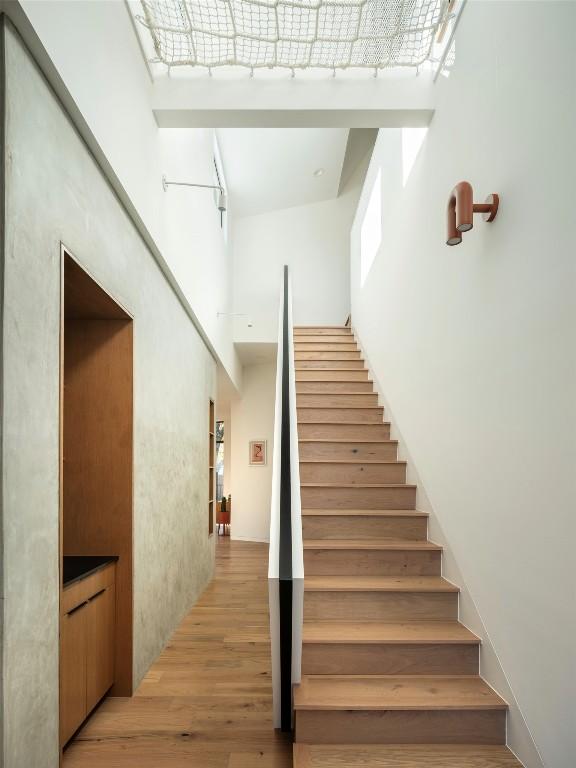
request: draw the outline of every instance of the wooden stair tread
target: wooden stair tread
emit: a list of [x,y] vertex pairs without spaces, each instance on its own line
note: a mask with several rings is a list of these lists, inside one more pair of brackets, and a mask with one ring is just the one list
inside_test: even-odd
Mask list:
[[313,482],[315,483],[301,483],[300,486],[303,487],[340,488],[410,488],[415,489],[417,485],[404,483],[342,483],[340,482],[324,483]]
[[[354,385],[361,383],[373,383],[373,380],[369,379],[358,380],[354,378],[350,379],[342,377],[337,380],[328,380],[321,378],[307,378],[298,382],[298,378],[296,377],[297,383],[320,383],[324,384],[343,383]],[[340,371],[343,369],[327,369],[321,369],[324,371],[328,371],[335,370]],[[341,394],[341,392],[337,391],[328,394]],[[348,394],[358,394],[356,393],[345,393]],[[363,390],[362,394],[367,394]],[[320,392],[319,394],[324,394],[324,392]],[[315,371],[319,369],[311,369]]]
[[[345,421],[332,421],[328,422],[324,421],[309,421],[305,422],[298,422],[305,426],[315,425],[324,426],[328,425],[333,426],[344,426],[357,425],[367,427],[382,426],[382,425],[390,427],[390,422]],[[327,442],[352,442],[343,438],[334,440],[328,439],[323,440]],[[304,406],[304,408],[309,408],[318,410],[319,406]],[[369,440],[356,439],[356,442],[373,442]],[[382,441],[376,440],[375,442],[398,442],[396,441]],[[350,408],[346,407],[345,410]]]
[[371,539],[305,539],[303,543],[303,549],[332,550],[430,550],[437,551],[443,548],[429,541],[425,540],[389,539],[377,539],[373,538]]
[[327,576],[311,576],[305,577],[304,590],[335,592],[346,591],[404,592],[455,593],[459,592],[459,588],[442,577],[404,576],[342,576],[331,575]]
[[371,517],[428,517],[429,513],[424,512],[417,510],[407,510],[403,509],[399,510],[359,509],[323,509],[307,508],[301,510],[302,516],[348,516]]
[[[319,405],[297,405],[297,410],[314,409],[347,410],[352,410],[356,409],[363,410],[378,410],[382,411],[384,410],[383,406],[373,405],[356,405],[352,404],[340,405],[333,405],[329,404]],[[325,393],[300,393],[307,395],[321,396]],[[336,393],[344,396],[348,396],[347,393]],[[363,394],[371,394],[369,393],[360,393]]]
[[[359,438],[299,438],[299,442],[312,443],[340,443],[344,444],[349,443],[356,443],[360,444],[364,443],[368,443],[381,444],[379,443],[393,444],[397,445],[399,441],[388,439],[379,439],[367,438],[363,439]],[[339,422],[331,422],[335,424]],[[349,424],[353,422],[345,422]],[[319,422],[323,424],[325,422]]]
[[303,675],[301,683],[294,688],[294,705],[296,710],[483,710],[505,710],[507,706],[504,700],[478,676],[401,676],[383,675],[357,676]]
[[295,743],[293,752],[294,768],[522,768],[522,765],[506,746],[494,745],[471,745],[400,744],[396,745],[366,744],[335,745],[331,744],[303,744]]
[[408,463],[404,460],[364,459],[347,458],[341,459],[313,458],[311,459],[300,459],[300,464],[319,464],[340,465],[353,464],[390,465],[405,465]]
[[356,644],[440,644],[460,644],[480,645],[480,639],[457,621],[439,621],[429,620],[414,622],[339,622],[328,620],[312,620],[303,624],[303,642],[327,644],[337,643]]

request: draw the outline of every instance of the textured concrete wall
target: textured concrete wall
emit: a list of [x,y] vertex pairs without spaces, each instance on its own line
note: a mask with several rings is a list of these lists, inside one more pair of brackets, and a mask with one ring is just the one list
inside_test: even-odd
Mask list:
[[134,677],[136,685],[213,572],[213,540],[207,537],[207,402],[215,393],[215,363],[60,106],[16,36],[6,28],[6,214],[3,329],[4,359],[3,469],[4,671],[4,761],[9,768],[55,768],[58,764],[58,568],[60,244],[65,243],[75,257],[134,317],[134,606]]

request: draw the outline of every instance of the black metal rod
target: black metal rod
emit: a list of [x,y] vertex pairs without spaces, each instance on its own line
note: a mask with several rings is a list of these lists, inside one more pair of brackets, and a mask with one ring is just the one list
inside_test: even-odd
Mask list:
[[290,366],[288,294],[288,268],[285,264],[283,274],[282,358],[281,405],[280,529],[279,538],[279,614],[280,628],[281,726],[282,731],[290,731],[292,727],[292,576],[292,521],[291,517],[292,505],[291,460],[290,452],[291,438],[290,407]]

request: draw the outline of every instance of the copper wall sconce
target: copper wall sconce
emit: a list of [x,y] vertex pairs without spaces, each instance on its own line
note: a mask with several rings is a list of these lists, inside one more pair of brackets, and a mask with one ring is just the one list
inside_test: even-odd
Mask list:
[[495,219],[499,205],[499,195],[494,193],[488,196],[484,203],[474,203],[472,186],[469,182],[463,181],[456,185],[452,191],[448,202],[447,213],[447,245],[453,246],[462,243],[462,233],[471,230],[473,226],[473,213],[482,213],[485,222],[491,222]]

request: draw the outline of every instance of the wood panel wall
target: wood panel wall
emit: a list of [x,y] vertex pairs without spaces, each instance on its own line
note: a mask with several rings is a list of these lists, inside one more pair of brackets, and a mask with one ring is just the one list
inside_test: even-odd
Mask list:
[[[133,324],[131,319],[104,319],[92,316],[81,318],[81,303],[75,294],[73,317],[64,316],[62,415],[63,419],[62,494],[62,555],[117,555],[116,598],[115,684],[111,692],[116,696],[130,696],[133,689],[133,369]],[[94,283],[94,290],[102,290]]]

